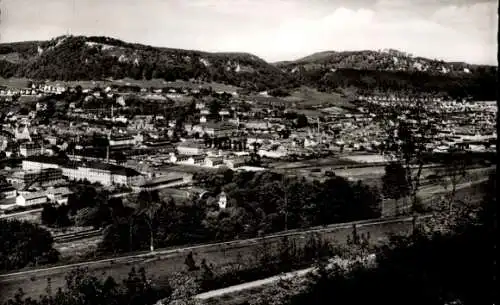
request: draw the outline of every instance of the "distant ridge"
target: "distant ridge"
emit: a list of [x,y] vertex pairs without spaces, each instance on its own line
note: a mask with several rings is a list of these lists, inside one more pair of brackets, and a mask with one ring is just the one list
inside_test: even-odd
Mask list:
[[370,50],[356,51],[324,51],[315,53],[293,61],[285,61],[273,63],[280,68],[294,68],[300,65],[322,65],[331,68],[341,68],[365,70],[399,71],[412,72],[426,72],[434,74],[446,74],[450,73],[455,74],[467,74],[474,73],[478,69],[493,66],[468,64],[464,62],[447,62],[440,60],[414,56],[411,54],[392,49],[374,51]]
[[[278,88],[289,88],[304,85],[313,87],[326,92],[348,87],[365,90],[399,91],[403,90],[418,91],[424,90],[449,94],[496,96],[491,88],[496,87],[496,67],[447,62],[412,56],[396,50],[378,51],[350,51],[342,52],[330,51],[318,52],[297,60],[271,64],[252,54],[241,52],[221,52],[213,53],[201,51],[148,46],[136,43],[129,43],[109,37],[61,36],[47,41],[32,41],[0,44],[0,76],[6,78],[14,77],[44,80],[97,80],[107,78],[120,79],[128,77],[135,79],[145,79],[158,78],[172,81],[177,79],[211,81],[237,86],[252,91],[263,91]],[[464,92],[454,92],[459,88]]]

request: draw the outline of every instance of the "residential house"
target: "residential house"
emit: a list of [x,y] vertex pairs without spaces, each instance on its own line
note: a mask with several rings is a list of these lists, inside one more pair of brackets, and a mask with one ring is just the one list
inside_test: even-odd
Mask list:
[[203,154],[206,150],[204,143],[200,142],[199,142],[186,141],[181,143],[177,146],[177,150],[179,154],[184,155],[198,155]]
[[43,204],[47,202],[47,196],[45,192],[21,192],[16,198],[16,205],[21,206],[29,206]]
[[15,172],[7,178],[7,182],[8,181],[18,187],[23,187],[31,185],[35,183],[42,185],[53,183],[63,180],[62,174],[62,170],[59,168],[43,168],[41,169],[35,169],[19,171]]
[[169,162],[172,163],[187,163],[188,160],[190,156],[188,155],[176,155],[172,153],[170,155]]
[[111,147],[116,146],[132,146],[136,143],[134,137],[129,135],[112,135],[109,140],[109,144]]
[[42,154],[42,149],[40,145],[36,143],[30,142],[26,143],[22,143],[20,146],[20,155],[27,157],[36,156]]
[[219,111],[219,115],[222,117],[226,117],[230,115],[230,113],[227,109],[223,109]]
[[9,183],[3,183],[1,184],[0,185],[0,200],[3,199],[8,199],[15,198],[17,193],[15,188]]
[[219,208],[224,209],[227,207],[227,196],[225,192],[221,192],[218,198],[217,202],[219,206]]
[[195,109],[199,110],[204,109],[206,105],[205,102],[201,101],[197,101],[199,102],[196,102],[195,107]]
[[252,135],[248,135],[247,140],[247,148],[252,149],[253,149],[254,144],[257,144],[262,145],[266,143],[270,143],[274,141],[275,137],[274,135],[270,134],[262,134],[254,135],[256,134]]
[[230,136],[237,130],[236,126],[232,124],[222,123],[216,123],[208,122],[202,125],[203,127],[204,133],[210,136],[215,137],[226,137]]
[[288,153],[288,151],[285,147],[281,145],[271,145],[270,147],[264,148],[258,150],[258,154],[262,157],[275,158],[280,158],[285,157]]
[[36,157],[29,157],[26,159],[22,161],[22,168],[24,171],[35,170],[41,170],[47,168],[60,168],[61,166],[65,161],[61,159],[56,157],[38,156]]
[[206,157],[205,160],[205,166],[210,167],[217,167],[224,164],[223,159],[223,157],[213,156],[211,157]]
[[48,104],[44,103],[37,102],[36,105],[36,111],[43,111],[47,109],[47,105]]
[[206,156],[204,155],[193,155],[191,156],[190,156],[187,162],[187,164],[191,165],[195,165],[202,166],[205,164],[205,160]]
[[244,123],[246,129],[249,130],[267,130],[271,127],[270,126],[269,122],[261,120],[257,120],[253,121],[249,121]]
[[154,129],[153,116],[151,115],[136,115],[133,119],[129,120],[129,128],[136,130],[152,130]]
[[122,168],[115,168],[112,170],[113,174],[113,184],[118,185],[122,185],[135,186],[143,183],[144,181],[144,176],[140,173],[134,169],[125,167],[120,167]]
[[19,141],[20,140],[26,140],[31,141],[31,139],[30,132],[27,125],[24,125],[24,129],[23,127],[22,130],[19,130],[17,126],[14,131],[14,133],[15,139]]
[[304,141],[304,147],[313,147],[318,145],[318,142],[313,139],[309,138],[305,138]]
[[236,157],[237,158],[233,158],[224,160],[225,165],[229,168],[231,169],[235,169],[240,167],[244,165],[245,163],[245,162],[244,158]]
[[46,190],[47,197],[51,202],[56,203],[60,205],[65,204],[67,204],[69,196],[74,193],[66,187],[61,187],[59,188],[50,188]]

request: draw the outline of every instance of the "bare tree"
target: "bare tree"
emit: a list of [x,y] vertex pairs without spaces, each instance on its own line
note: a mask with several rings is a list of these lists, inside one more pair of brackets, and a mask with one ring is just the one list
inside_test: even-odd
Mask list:
[[443,186],[445,190],[449,190],[448,195],[447,201],[449,212],[451,215],[453,203],[455,199],[457,185],[464,181],[467,176],[468,159],[469,155],[464,151],[455,148],[450,151],[450,153],[443,161],[443,167],[436,170],[436,176],[439,183]]
[[152,253],[154,250],[154,220],[155,222],[157,212],[161,209],[161,203],[156,192],[141,192],[139,195],[139,204],[138,215],[144,215],[145,220],[148,226],[150,233],[150,249]]
[[410,191],[411,206],[413,211],[416,211],[419,203],[417,195],[421,185],[421,179],[423,167],[425,163],[425,157],[427,149],[427,144],[431,142],[435,131],[432,125],[432,120],[427,117],[422,99],[416,98],[412,98],[405,104],[393,105],[386,113],[385,127],[387,134],[384,145],[384,153],[393,161],[401,164],[405,170],[406,178]]
[[389,163],[385,168],[385,173],[382,177],[382,191],[385,197],[395,200],[396,216],[398,213],[399,199],[407,197],[410,191],[408,182],[407,181],[407,175],[405,170],[400,163],[395,162],[393,163]]

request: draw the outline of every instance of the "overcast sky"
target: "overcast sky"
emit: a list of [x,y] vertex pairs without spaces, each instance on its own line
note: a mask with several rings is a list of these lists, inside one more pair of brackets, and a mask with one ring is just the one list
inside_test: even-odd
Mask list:
[[271,61],[295,59],[315,52],[329,50],[352,50],[394,48],[420,56],[485,64],[497,64],[497,1],[493,0],[275,0],[73,0],[60,0],[0,0],[1,11],[0,42],[49,39],[69,32],[74,35],[97,35],[110,36],[128,41],[167,47],[213,51],[230,51],[249,52]]

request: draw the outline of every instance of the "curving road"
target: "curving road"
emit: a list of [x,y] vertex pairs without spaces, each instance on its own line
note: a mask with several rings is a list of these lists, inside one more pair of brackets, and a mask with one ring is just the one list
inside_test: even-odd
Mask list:
[[314,271],[314,266],[309,268],[295,271],[287,273],[274,276],[264,279],[245,283],[224,288],[216,290],[210,291],[194,296],[195,299],[206,300],[227,295],[230,294],[239,292],[268,285],[279,281],[280,280],[285,280],[297,277],[302,277]]
[[[285,280],[304,276],[317,270],[316,266],[303,269],[294,271],[293,271],[259,280],[249,282],[241,284],[202,293],[194,296],[195,299],[206,300],[215,298],[251,289],[257,288],[278,282],[280,280]],[[326,267],[327,269],[332,268],[335,264],[344,268],[357,261],[361,261],[366,263],[370,263],[374,261],[375,255],[372,254],[367,256],[367,257],[356,260],[350,260],[339,258],[330,259],[329,263]]]

